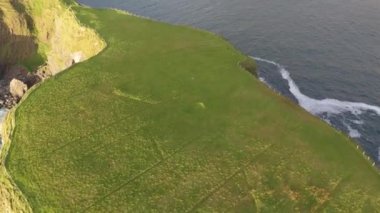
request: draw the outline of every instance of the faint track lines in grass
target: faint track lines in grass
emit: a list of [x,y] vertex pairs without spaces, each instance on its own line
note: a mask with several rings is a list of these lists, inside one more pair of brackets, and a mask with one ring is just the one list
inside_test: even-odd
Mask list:
[[[254,193],[262,211],[273,212],[283,211],[294,212],[298,207],[301,212],[309,212],[326,194],[331,188],[331,182],[351,173],[354,178],[348,179],[342,190],[337,190],[325,209],[336,210],[337,202],[344,203],[347,208],[340,208],[347,212],[352,205],[346,198],[358,200],[360,205],[368,198],[372,207],[378,207],[375,201],[380,192],[379,177],[356,150],[348,145],[349,139],[337,133],[324,123],[310,115],[291,102],[275,94],[237,65],[247,57],[235,50],[231,45],[209,33],[147,20],[110,11],[76,7],[79,18],[87,24],[97,29],[109,44],[106,50],[88,62],[76,65],[70,70],[41,85],[20,108],[8,168],[15,180],[21,182],[32,206],[38,210],[64,211],[135,212],[167,212],[171,211],[184,212],[200,202],[199,211],[219,212],[230,209],[234,211],[236,206],[256,210],[249,193]],[[372,193],[373,197],[359,197],[349,193],[358,189],[362,194]],[[231,180],[225,181],[243,167],[244,174],[238,172]],[[264,148],[268,149],[255,158]],[[275,144],[273,148],[267,148],[271,144]],[[253,159],[254,163],[245,165]],[[41,184],[36,187],[35,180]]]
[[165,162],[174,156],[178,154],[188,146],[195,141],[193,140],[191,140],[191,141],[183,145],[175,151],[167,156],[161,160],[155,163],[151,166],[147,168],[143,171],[133,177],[129,179],[118,187],[111,191],[95,201],[90,205],[79,212],[86,212],[94,206],[109,197],[123,188],[135,180],[139,178],[147,173]]
[[253,157],[250,162],[246,163],[225,179],[210,190],[211,191],[199,200],[191,207],[185,212],[195,212],[196,209],[200,207],[203,203],[211,197],[218,191],[226,185],[230,181],[236,176],[240,173],[242,173],[247,165],[254,163],[253,160],[261,155],[274,146],[274,144],[271,144],[266,147],[260,152]]

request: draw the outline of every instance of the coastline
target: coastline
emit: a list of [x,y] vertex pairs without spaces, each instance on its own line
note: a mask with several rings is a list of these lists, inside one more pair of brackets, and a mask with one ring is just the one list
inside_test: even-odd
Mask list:
[[[10,111],[6,117],[4,125],[5,138],[6,142],[4,143],[7,147],[5,152],[0,153],[1,159],[2,159],[2,163],[0,164],[6,163],[7,152],[11,143],[11,139],[14,128],[16,124],[15,118],[15,114],[17,110],[17,107],[22,104],[23,100],[27,99],[28,95],[29,95],[41,85],[42,84],[39,84],[34,87],[28,91],[27,95],[25,95],[20,103]],[[16,194],[19,196],[21,195],[22,197],[22,192],[18,189],[17,185],[14,184],[12,180],[10,180],[10,183],[12,183]],[[23,196],[24,198],[20,199],[25,201],[26,203],[25,205],[29,206],[29,208],[23,207],[27,209],[31,210],[29,205],[27,205],[28,200]],[[7,177],[11,178],[6,171],[5,170]],[[101,52],[97,53],[99,54],[103,52],[106,48],[104,48]],[[62,71],[66,73],[66,70]],[[212,33],[210,33],[214,35],[216,34]],[[70,69],[69,67],[68,70]]]
[[1,135],[2,145],[0,148],[0,179],[1,183],[0,190],[2,196],[0,196],[0,207],[10,212],[32,212],[31,207],[26,197],[19,188],[11,176],[8,172],[6,168],[6,163],[8,154],[11,144],[11,139],[16,123],[15,115],[17,108],[39,85],[39,83],[29,90],[25,96],[20,100],[20,102],[7,112],[2,121],[1,128]]
[[[376,37],[368,37],[362,40],[354,31],[362,26],[353,23],[354,28],[349,27],[343,20],[337,19],[341,27],[345,27],[348,31],[353,30],[352,34],[344,34],[345,40],[349,43],[340,42],[333,22],[329,22],[322,17],[317,16],[309,17],[310,25],[305,22],[301,22],[297,25],[287,22],[287,18],[305,15],[291,12],[292,7],[284,3],[277,3],[290,10],[282,11],[275,7],[267,13],[255,7],[255,3],[246,1],[229,7],[224,6],[230,4],[225,0],[221,0],[221,4],[213,4],[202,1],[193,4],[189,3],[172,3],[179,9],[171,12],[166,5],[167,0],[163,0],[158,3],[150,4],[146,0],[136,3],[125,3],[121,4],[115,0],[106,1],[92,0],[78,0],[85,4],[100,8],[110,6],[128,10],[132,12],[170,23],[188,25],[216,32],[225,36],[235,47],[247,54],[278,62],[287,69],[300,88],[302,93],[313,99],[334,99],[340,102],[354,102],[380,106],[380,100],[375,92],[379,89],[374,82],[380,76],[376,75],[372,78],[357,76],[361,68],[367,74],[374,72],[375,67],[380,67],[374,57],[379,54],[373,52],[371,48],[352,48],[370,41],[374,47],[378,42],[373,42]],[[365,149],[367,154],[374,160],[378,158],[377,150],[379,145],[380,137],[377,130],[380,125],[380,116],[372,115],[372,111],[367,110],[358,116],[356,108],[349,112],[339,113],[327,111],[321,116],[336,128],[350,135],[355,138],[355,142]],[[273,88],[278,89],[283,94],[294,100],[293,95],[287,86],[287,82],[278,73],[276,67],[269,64],[260,63],[260,71]],[[365,10],[361,8],[354,13],[364,13],[359,17],[351,17],[359,23],[363,20],[363,25],[369,26],[376,22],[362,18],[371,14],[365,14]],[[318,7],[314,9],[308,8],[306,2],[296,5],[304,8],[305,12],[313,13],[317,10],[325,11]],[[283,24],[279,22],[271,23],[277,16],[275,10],[280,14],[287,14]],[[283,37],[272,29],[290,35],[293,27],[304,33]],[[354,3],[338,4],[332,8],[326,7],[325,10],[335,10],[339,8],[352,7]],[[368,3],[360,2],[357,6],[369,7],[371,0],[363,0]],[[267,8],[275,1],[271,0],[261,6]],[[318,108],[323,111],[326,104],[319,101],[315,103],[323,106]],[[354,51],[343,51],[340,55],[335,51],[351,49]],[[243,5],[253,8],[251,14]],[[340,15],[332,13],[327,16],[332,18]],[[359,56],[369,53],[373,53],[368,55],[368,59]],[[352,90],[351,86],[360,85],[358,89]],[[373,9],[380,11],[380,7],[372,5]],[[317,50],[308,52],[305,47]],[[268,14],[268,19],[264,19],[262,14]],[[315,40],[308,41],[308,38],[315,36]],[[375,35],[379,35],[380,31],[374,30]],[[339,77],[339,73],[348,73]],[[324,54],[319,54],[332,48]],[[354,75],[359,78],[349,78]],[[322,35],[329,35],[329,39]],[[302,31],[307,28],[311,31]],[[336,57],[327,57],[332,54]],[[367,83],[362,81],[367,78]],[[261,26],[257,30],[255,26]],[[332,43],[330,39],[337,41]],[[288,39],[292,43],[287,44]],[[310,33],[315,31],[315,35]],[[325,46],[328,42],[330,46]],[[379,165],[380,160],[376,160]]]
[[[13,180],[11,176],[7,171],[6,166],[8,153],[12,143],[12,136],[14,131],[16,127],[16,116],[17,108],[36,90],[44,83],[48,80],[52,80],[55,75],[54,75],[32,86],[19,101],[12,108],[7,110],[3,108],[1,110],[6,110],[1,121],[0,128],[1,132],[0,133],[0,183],[2,183],[0,186],[0,194],[4,189],[10,193],[11,197],[3,196],[5,197],[0,196],[0,207],[5,206],[14,207],[9,212],[20,212],[18,211],[27,212],[33,212],[31,207],[26,197],[17,185]],[[106,45],[101,51],[84,61],[79,62],[78,64],[85,62],[102,53],[107,47]],[[70,70],[71,66],[60,71],[55,74],[59,74]],[[8,204],[6,203],[8,200]]]
[[[42,84],[47,80],[51,80],[58,74],[66,71],[76,64],[87,61],[103,52],[107,47],[107,43],[97,34],[96,34],[103,46],[95,55],[91,55],[83,60],[77,61],[68,66],[64,66],[62,70],[57,70],[51,73],[53,75],[43,75],[41,70],[45,70],[45,67],[41,67],[30,76],[34,77],[40,77],[40,80],[35,82],[25,93],[22,97],[17,100],[9,94],[6,95],[3,101],[5,103],[9,103],[8,105],[4,105],[0,110],[0,186],[0,209],[4,210],[7,212],[33,212],[31,207],[26,197],[14,181],[12,177],[8,172],[6,168],[8,154],[11,146],[13,133],[16,126],[16,117],[15,115],[19,106]],[[13,68],[16,69],[21,70],[24,68]]]

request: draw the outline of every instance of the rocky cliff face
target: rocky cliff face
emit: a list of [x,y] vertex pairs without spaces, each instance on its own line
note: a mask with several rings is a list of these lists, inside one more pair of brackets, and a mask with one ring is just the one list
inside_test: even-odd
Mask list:
[[45,71],[54,74],[72,65],[73,62],[84,60],[94,55],[104,48],[105,44],[93,30],[81,25],[70,8],[60,0],[0,0],[0,64],[22,63],[33,71],[42,65],[45,65]]
[[[19,98],[11,95],[9,89],[9,85],[12,79],[16,79],[22,81],[30,87],[30,82],[36,83],[40,79],[47,78],[69,67],[74,64],[90,58],[100,52],[105,46],[105,44],[95,31],[80,24],[71,8],[60,0],[0,0],[0,107],[5,105],[7,107],[11,107]],[[34,76],[30,74],[25,70],[34,73]]]
[[21,62],[36,53],[38,45],[31,32],[31,29],[29,28],[27,20],[24,15],[17,10],[14,1],[6,0],[1,0],[0,3],[0,64],[3,68],[8,65],[10,65]]

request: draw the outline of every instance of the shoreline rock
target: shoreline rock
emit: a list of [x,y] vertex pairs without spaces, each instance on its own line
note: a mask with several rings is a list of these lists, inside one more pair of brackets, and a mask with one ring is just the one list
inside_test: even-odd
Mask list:
[[12,66],[10,67],[5,67],[1,70],[0,75],[1,75],[0,80],[0,108],[5,108],[10,109],[18,103],[29,88],[36,84],[42,80],[38,75],[29,72],[21,66]]
[[25,94],[28,89],[28,86],[23,82],[15,78],[13,79],[12,79],[9,85],[10,94],[14,97],[19,98],[20,98]]

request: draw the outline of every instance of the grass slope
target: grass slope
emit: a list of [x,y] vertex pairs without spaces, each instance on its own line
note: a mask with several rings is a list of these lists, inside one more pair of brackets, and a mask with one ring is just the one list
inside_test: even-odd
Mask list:
[[76,7],[80,21],[95,28],[108,43],[108,48],[98,56],[50,79],[32,93],[16,112],[17,123],[7,161],[8,170],[36,212],[149,212],[158,211],[162,212],[257,211],[269,212],[310,211],[358,211],[373,212],[380,208],[380,178],[377,172],[354,146],[349,139],[307,113],[294,104],[271,91],[238,65],[245,57],[224,40],[210,33],[152,21],[110,10],[96,10]]

